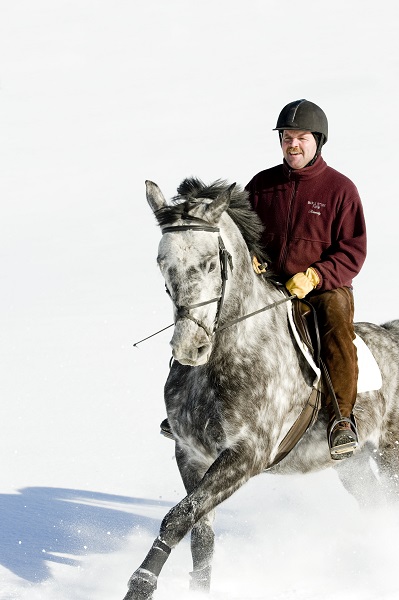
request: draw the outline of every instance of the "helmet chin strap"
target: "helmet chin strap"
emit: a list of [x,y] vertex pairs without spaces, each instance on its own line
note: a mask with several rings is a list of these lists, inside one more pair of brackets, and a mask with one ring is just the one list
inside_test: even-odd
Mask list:
[[306,165],[305,164],[305,168],[309,166],[313,165],[316,160],[321,153],[322,149],[322,147],[324,144],[324,135],[322,134],[312,132],[317,144],[316,152],[312,160]]
[[321,154],[321,147],[319,151],[319,149],[317,149],[315,154],[314,156],[309,163],[306,164],[304,168],[308,167],[313,165],[320,154]]

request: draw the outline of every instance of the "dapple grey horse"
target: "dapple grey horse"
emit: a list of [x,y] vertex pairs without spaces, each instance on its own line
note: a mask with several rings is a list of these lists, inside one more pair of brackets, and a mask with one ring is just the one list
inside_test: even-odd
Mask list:
[[[261,473],[273,463],[281,440],[290,429],[312,392],[315,375],[294,342],[281,291],[269,277],[254,273],[252,260],[255,254],[262,263],[265,258],[258,243],[263,226],[248,204],[246,192],[220,181],[207,186],[193,178],[182,181],[174,201],[167,203],[157,185],[147,181],[147,199],[162,230],[158,254],[158,263],[174,306],[175,322],[171,343],[174,360],[165,386],[165,404],[175,443],[176,460],[188,495],[164,516],[157,537],[143,562],[130,579],[125,600],[149,600],[153,595],[160,572],[171,551],[190,530],[193,565],[191,588],[209,591],[214,538],[212,526],[214,509],[252,477]],[[356,474],[378,481],[374,471],[366,469],[371,448],[377,449],[379,477],[385,480],[386,488],[395,495],[398,470],[399,410],[399,320],[380,326],[366,323],[356,324],[356,331],[370,348],[381,370],[382,386],[379,390],[359,394],[354,411],[358,428],[360,448],[353,457],[342,461],[331,461],[326,435],[327,413],[322,407],[316,420],[288,455],[270,471],[281,473],[304,473],[333,466],[341,468],[343,482],[351,492],[357,493]],[[248,319],[236,320],[253,312],[257,313]]]

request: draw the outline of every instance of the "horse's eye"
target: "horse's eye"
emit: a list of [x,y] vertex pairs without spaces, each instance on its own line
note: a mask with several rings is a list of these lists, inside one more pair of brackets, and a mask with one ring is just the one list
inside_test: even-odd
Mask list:
[[209,265],[209,267],[208,271],[211,272],[215,270],[216,268],[216,263],[215,261],[211,261]]
[[157,263],[158,267],[162,270],[163,266],[164,268],[165,261],[163,257],[159,256],[157,258]]

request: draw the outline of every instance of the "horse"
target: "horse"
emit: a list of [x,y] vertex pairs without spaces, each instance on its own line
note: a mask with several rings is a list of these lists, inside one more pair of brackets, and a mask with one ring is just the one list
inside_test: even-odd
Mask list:
[[[295,343],[287,314],[286,296],[268,273],[259,276],[253,268],[254,255],[262,262],[268,261],[259,243],[263,224],[250,206],[245,190],[220,180],[208,185],[196,178],[188,178],[181,183],[174,198],[168,204],[159,187],[153,182],[146,182],[147,200],[162,231],[157,261],[174,307],[174,328],[171,343],[173,359],[164,392],[167,415],[175,442],[175,456],[187,495],[165,515],[160,526],[159,533],[143,562],[130,578],[125,600],[150,600],[153,596],[161,570],[173,548],[191,531],[192,570],[190,589],[209,593],[214,539],[212,524],[215,508],[253,477],[264,472],[281,473],[304,473],[336,466],[346,488],[356,495],[356,471],[373,484],[384,481],[387,489],[397,496],[399,421],[399,319],[380,326],[369,323],[355,323],[356,332],[368,345],[380,368],[382,380],[381,389],[358,394],[354,410],[359,438],[359,448],[351,458],[336,462],[331,459],[326,434],[328,419],[324,404],[297,444],[279,463],[274,465],[281,441],[290,429],[308,400],[314,385],[314,373]],[[372,450],[378,459],[378,473],[367,467]]]

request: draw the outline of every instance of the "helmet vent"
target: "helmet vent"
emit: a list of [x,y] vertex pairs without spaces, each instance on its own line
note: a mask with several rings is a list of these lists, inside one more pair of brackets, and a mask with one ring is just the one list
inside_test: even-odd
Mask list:
[[296,114],[299,107],[305,100],[301,99],[291,106],[287,115],[287,125],[290,124],[293,126],[297,125],[295,121]]

